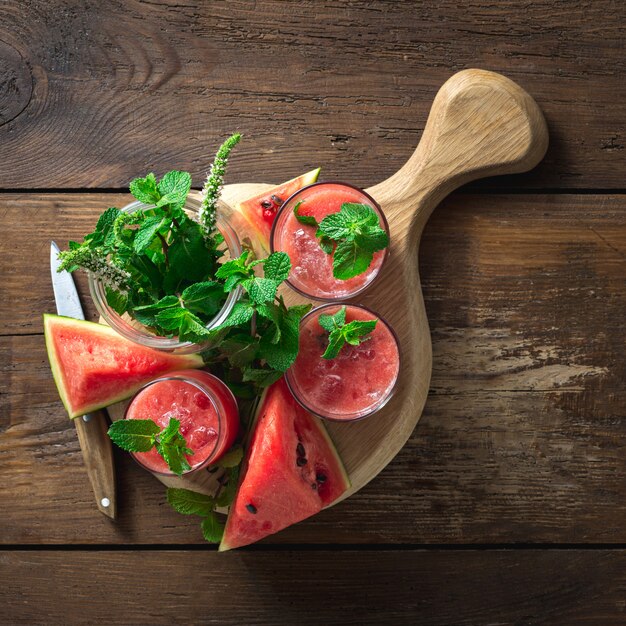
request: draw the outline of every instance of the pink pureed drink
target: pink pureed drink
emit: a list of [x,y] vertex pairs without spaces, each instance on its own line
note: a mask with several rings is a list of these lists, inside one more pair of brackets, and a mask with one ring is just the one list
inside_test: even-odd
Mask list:
[[[195,370],[183,370],[155,380],[140,389],[130,402],[125,415],[126,419],[151,419],[164,429],[172,418],[180,420],[180,431],[193,453],[186,456],[192,472],[218,461],[233,444],[239,431],[239,417],[237,403],[232,393],[222,381],[207,372]],[[151,451],[131,453],[136,460],[149,471],[162,474],[174,475],[154,447]]]
[[378,320],[375,328],[365,341],[356,346],[347,344],[342,347],[336,358],[328,360],[322,357],[328,345],[329,333],[319,325],[320,314],[334,315],[342,305],[328,304],[315,308],[302,319],[300,327],[299,354],[294,364],[286,373],[286,380],[296,400],[309,411],[323,418],[341,421],[355,420],[371,415],[380,409],[391,397],[399,375],[400,357],[397,339],[392,329],[384,320],[368,309],[354,305],[346,305],[346,324],[352,321]]
[[389,234],[388,224],[378,204],[365,192],[348,184],[336,182],[321,182],[304,188],[293,195],[283,204],[275,220],[271,235],[271,250],[287,252],[293,266],[287,282],[295,290],[312,299],[327,301],[340,300],[355,296],[364,290],[374,281],[380,270],[387,253],[387,249],[375,253],[369,267],[365,272],[347,280],[338,279],[333,276],[333,254],[327,254],[320,246],[315,227],[300,223],[294,214],[294,208],[299,202],[298,215],[314,217],[319,224],[326,215],[339,212],[343,203],[353,203],[364,204],[370,207],[378,214],[381,228]]

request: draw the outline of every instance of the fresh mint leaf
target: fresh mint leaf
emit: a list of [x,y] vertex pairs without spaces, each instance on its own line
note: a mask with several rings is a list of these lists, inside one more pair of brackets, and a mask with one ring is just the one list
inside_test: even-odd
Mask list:
[[253,362],[256,357],[258,346],[257,341],[249,334],[240,333],[231,336],[224,340],[220,345],[220,349],[227,357],[230,364],[234,367],[241,368],[246,366]]
[[207,516],[215,509],[215,502],[214,498],[204,494],[181,488],[168,488],[166,497],[169,504],[179,513],[185,515],[190,515]]
[[387,247],[389,243],[388,235],[380,226],[379,216],[369,205],[355,203],[344,203],[338,213],[327,215],[320,223],[316,235],[320,241],[320,245],[325,252],[331,254],[335,241],[333,264],[333,277],[343,280],[348,280],[366,271],[373,259],[373,253]]
[[187,310],[187,314],[183,319],[179,328],[179,332],[178,337],[180,341],[188,341],[194,343],[201,343],[208,340],[212,337],[212,332],[207,329],[202,323],[200,319]]
[[335,313],[331,315],[327,314],[321,314],[318,319],[320,326],[329,333],[345,324],[346,311],[346,307],[344,305]]
[[120,210],[114,207],[110,207],[101,214],[96,225],[95,231],[85,237],[85,242],[88,242],[90,247],[106,246],[107,250],[114,240],[113,226],[120,213]]
[[343,238],[351,236],[352,232],[350,226],[351,226],[351,222],[343,212],[330,214],[323,218],[319,225],[319,233],[331,239],[337,241]]
[[254,278],[247,279],[241,283],[243,288],[246,290],[252,302],[256,304],[261,304],[273,301],[276,296],[276,294],[279,282],[266,278],[260,278],[256,277]]
[[293,363],[298,353],[299,327],[300,320],[304,314],[309,311],[312,305],[300,305],[289,308],[284,315],[280,323],[281,337],[279,343],[273,343],[272,338],[269,334],[263,335],[260,340],[260,355],[272,369],[282,372],[286,371]]
[[327,347],[322,357],[328,360],[333,359],[337,357],[341,349],[345,344],[345,339],[342,334],[341,329],[336,329],[329,333],[329,342]]
[[217,464],[219,467],[226,468],[233,468],[239,466],[243,458],[244,451],[242,445],[236,445],[229,450],[226,454],[224,454]]
[[169,292],[175,293],[180,290],[181,285],[201,281],[213,272],[211,259],[207,252],[203,237],[198,225],[189,220],[176,231],[177,236],[171,244],[168,251],[169,267],[164,278],[164,288]]
[[179,305],[178,307],[167,308],[162,310],[157,313],[155,320],[158,325],[163,328],[170,331],[176,331],[189,313],[188,311]]
[[150,245],[160,229],[164,225],[164,220],[162,216],[150,216],[145,218],[136,232],[133,242],[134,251],[139,254],[143,253],[146,248]]
[[332,254],[335,247],[334,241],[323,234],[319,239],[319,244],[322,250],[328,255]]
[[181,295],[183,301],[186,308],[196,313],[203,314],[209,317],[213,317],[221,308],[225,298],[222,285],[214,281],[206,281],[193,284],[186,288]]
[[156,316],[162,311],[166,309],[176,308],[180,307],[180,300],[175,296],[171,295],[164,297],[158,301],[147,305],[135,306],[132,310],[132,314],[135,319],[146,326],[153,326],[156,322]]
[[265,369],[247,368],[243,370],[243,382],[254,382],[260,387],[264,388],[269,386],[278,380],[283,376],[283,372]]
[[105,290],[106,299],[109,306],[119,315],[121,315],[126,312],[128,305],[128,296],[107,286]]
[[215,512],[212,512],[202,520],[201,526],[204,538],[207,542],[214,543],[219,543],[222,539],[224,531],[224,526]]
[[156,447],[157,451],[163,458],[172,472],[180,476],[184,472],[190,470],[191,468],[184,454],[193,454],[193,451],[188,448],[185,438],[180,432],[180,420],[172,418],[165,429],[157,436]]
[[241,301],[234,305],[227,319],[218,327],[215,330],[237,326],[248,323],[251,320],[254,313],[254,309],[249,302]]
[[273,280],[279,283],[287,279],[291,270],[291,262],[288,254],[281,252],[274,252],[266,259],[263,266],[265,278]]
[[364,321],[358,320],[354,320],[346,325],[341,329],[346,342],[352,345],[359,345],[364,340],[369,339],[368,335],[375,329],[378,320],[368,320]]
[[375,211],[367,205],[358,203],[343,203],[340,212],[344,217],[352,230],[360,229],[366,226],[379,226],[379,218]]
[[168,205],[173,209],[181,209],[184,205],[191,186],[191,177],[188,172],[174,171],[167,172],[158,184],[157,189],[161,196],[156,205],[157,207],[161,206]]
[[149,258],[144,254],[140,255],[134,254],[129,258],[129,269],[133,278],[139,284],[149,284],[150,288],[157,294],[161,291],[163,280],[163,276],[158,266]]
[[363,229],[363,233],[355,235],[354,241],[360,248],[372,252],[376,252],[385,249],[389,244],[389,237],[385,231],[377,227],[368,227]]
[[108,431],[108,435],[115,444],[126,451],[137,452],[148,452],[155,444],[155,439],[160,431],[159,427],[153,420],[123,419],[112,423]]
[[152,205],[157,203],[160,198],[160,194],[157,189],[156,179],[153,173],[149,173],[145,178],[136,178],[130,182],[130,191],[133,196],[142,203]]
[[346,307],[342,307],[338,312],[333,315],[321,315],[319,319],[320,326],[329,333],[329,343],[322,357],[325,359],[335,359],[345,344],[358,345],[364,341],[370,339],[369,335],[375,328],[377,323],[377,319],[369,320],[354,320],[345,324]]
[[273,302],[269,302],[256,306],[257,313],[263,318],[273,323],[274,329],[274,335],[270,342],[274,343],[279,343],[281,336],[281,322],[283,317],[284,307],[279,306]]
[[300,207],[303,203],[303,200],[296,203],[293,210],[294,215],[299,223],[306,225],[313,226],[317,228],[318,224],[317,220],[313,216],[301,215],[299,212]]
[[372,260],[373,256],[372,252],[360,247],[354,240],[343,240],[336,246],[333,261],[333,276],[341,280],[347,280],[356,276],[366,271]]

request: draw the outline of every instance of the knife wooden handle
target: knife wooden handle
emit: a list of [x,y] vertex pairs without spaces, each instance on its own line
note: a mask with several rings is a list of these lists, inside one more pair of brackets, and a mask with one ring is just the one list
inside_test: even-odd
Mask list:
[[107,516],[115,520],[117,511],[115,472],[112,443],[107,434],[108,426],[107,414],[103,409],[78,418],[74,420],[85,464],[95,497],[98,509]]

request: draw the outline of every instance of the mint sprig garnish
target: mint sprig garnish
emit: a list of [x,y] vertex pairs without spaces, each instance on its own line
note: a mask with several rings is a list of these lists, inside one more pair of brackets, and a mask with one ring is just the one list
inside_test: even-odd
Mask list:
[[333,261],[333,276],[341,280],[346,280],[354,277],[366,271],[372,262],[374,253],[384,249],[389,245],[389,239],[386,231],[381,228],[378,215],[371,207],[365,204],[353,203],[343,203],[339,212],[327,215],[319,224],[314,217],[301,214],[300,210],[303,200],[294,206],[294,214],[297,220],[304,225],[317,227],[316,234],[321,248],[328,254],[334,254]]
[[330,360],[336,358],[346,343],[352,345],[357,345],[371,338],[368,336],[376,328],[377,320],[354,320],[348,323],[345,322],[346,316],[346,307],[344,306],[333,315],[321,314],[318,319],[320,326],[329,333],[328,345],[321,358]]
[[154,447],[165,461],[172,472],[180,476],[191,468],[185,456],[194,453],[187,446],[186,441],[180,431],[180,421],[173,417],[162,431],[153,420],[125,419],[114,422],[108,430],[108,434],[112,441],[121,448],[130,452],[148,452]]

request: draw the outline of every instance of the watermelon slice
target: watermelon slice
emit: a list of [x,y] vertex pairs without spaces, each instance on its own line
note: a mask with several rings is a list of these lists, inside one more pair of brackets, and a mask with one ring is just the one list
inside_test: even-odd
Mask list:
[[144,384],[161,375],[176,370],[203,367],[203,360],[198,354],[174,355],[138,345],[124,338],[108,326],[61,316],[46,314],[44,318],[44,331],[48,355],[54,379],[63,403],[71,419],[97,409],[104,407],[129,397]]
[[222,551],[250,544],[315,514],[338,499],[351,486],[346,471],[322,423],[296,403],[282,378],[268,389],[261,401],[247,448],[242,475],[235,500],[231,506],[219,550]]
[[286,182],[236,205],[234,209],[241,214],[252,229],[264,251],[269,253],[270,245],[269,240],[272,225],[278,210],[285,200],[302,188],[316,182],[321,168],[318,168]]

